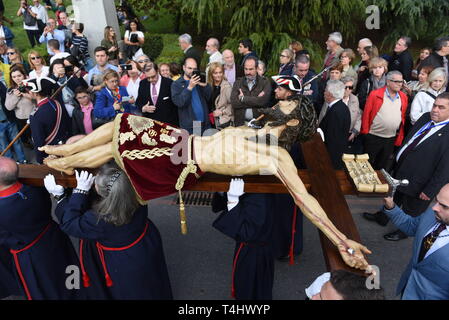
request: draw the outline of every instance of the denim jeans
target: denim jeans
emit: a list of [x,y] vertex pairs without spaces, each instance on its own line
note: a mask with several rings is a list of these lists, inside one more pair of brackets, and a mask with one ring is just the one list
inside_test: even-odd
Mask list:
[[[0,122],[0,150],[3,151],[16,136],[18,134],[18,130],[16,124],[8,121]],[[16,156],[16,161],[22,162],[26,160],[25,154],[21,140],[19,139],[14,144],[12,148]],[[11,149],[4,155],[7,157],[14,159]]]

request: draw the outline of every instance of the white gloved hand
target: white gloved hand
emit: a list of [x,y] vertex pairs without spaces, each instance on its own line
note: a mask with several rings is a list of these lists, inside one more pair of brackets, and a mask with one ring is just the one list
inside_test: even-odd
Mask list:
[[64,194],[64,187],[56,184],[55,178],[52,174],[48,174],[44,179],[44,184],[47,191],[54,196],[60,196]]
[[95,180],[95,176],[94,176],[90,173],[86,171],[81,171],[81,173],[77,173],[79,172],[76,170],[75,171],[77,183],[77,187],[76,188],[83,191],[89,191],[93,184]]
[[227,193],[228,201],[228,211],[232,210],[238,203],[239,201],[239,197],[244,194],[244,183],[243,179],[237,178],[235,178],[231,180],[229,189]]

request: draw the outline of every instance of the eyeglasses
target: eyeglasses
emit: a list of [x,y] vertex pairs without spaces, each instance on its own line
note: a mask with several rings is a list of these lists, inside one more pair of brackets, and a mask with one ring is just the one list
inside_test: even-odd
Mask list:
[[39,56],[35,56],[30,58],[33,60],[40,59],[42,58]]
[[403,80],[399,81],[401,80],[388,80],[390,81],[398,84],[402,84],[403,82]]
[[354,87],[352,86],[346,86],[345,89],[353,90]]
[[16,54],[16,52],[7,52],[8,55],[12,55]]
[[139,63],[146,63],[151,61],[149,59],[146,59],[137,61]]

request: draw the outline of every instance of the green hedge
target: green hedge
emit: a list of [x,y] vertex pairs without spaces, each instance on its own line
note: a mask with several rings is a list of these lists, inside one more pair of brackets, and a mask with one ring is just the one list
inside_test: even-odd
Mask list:
[[163,37],[159,35],[151,35],[147,33],[145,35],[145,41],[142,48],[145,54],[149,56],[151,60],[155,61],[160,55],[163,51],[164,45]]

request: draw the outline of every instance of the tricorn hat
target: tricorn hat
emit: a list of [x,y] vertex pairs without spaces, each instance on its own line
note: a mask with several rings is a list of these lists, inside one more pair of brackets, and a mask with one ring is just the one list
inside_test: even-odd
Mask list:
[[30,89],[30,92],[39,93],[40,93],[47,96],[51,95],[53,91],[57,86],[57,82],[54,80],[50,78],[46,77],[41,77],[39,78],[23,80],[23,84]]
[[299,92],[302,90],[299,78],[295,75],[293,76],[289,76],[279,75],[277,76],[272,76],[272,78],[278,86],[281,86],[287,89],[292,91]]

